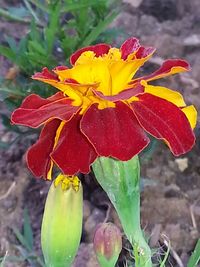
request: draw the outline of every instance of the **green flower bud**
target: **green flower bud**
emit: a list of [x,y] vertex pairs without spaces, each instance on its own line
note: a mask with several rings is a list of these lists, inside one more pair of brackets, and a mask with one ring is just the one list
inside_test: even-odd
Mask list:
[[114,267],[118,259],[120,253],[122,249],[122,237],[120,231],[117,226],[111,223],[103,223],[98,226],[94,236],[94,249],[97,256],[97,258],[101,267]]
[[80,181],[77,177],[70,177],[60,174],[52,184],[49,191],[46,202],[45,207],[42,224],[41,235],[41,239],[42,249],[44,256],[47,267],[70,267],[74,259],[78,249],[80,242],[82,230],[83,194],[82,187]]

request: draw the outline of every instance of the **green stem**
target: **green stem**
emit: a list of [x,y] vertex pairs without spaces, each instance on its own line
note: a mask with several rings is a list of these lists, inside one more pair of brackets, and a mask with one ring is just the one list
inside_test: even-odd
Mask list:
[[135,266],[138,267],[152,267],[151,256],[151,251],[144,237],[143,232],[141,228],[140,215],[140,170],[138,157],[134,157],[134,158],[128,161],[124,162],[115,160],[111,158],[106,158],[102,157],[97,159],[93,165],[93,169],[97,179],[100,184],[109,197],[117,212],[121,222],[122,226],[127,237],[133,246],[134,250],[134,254],[136,259]]

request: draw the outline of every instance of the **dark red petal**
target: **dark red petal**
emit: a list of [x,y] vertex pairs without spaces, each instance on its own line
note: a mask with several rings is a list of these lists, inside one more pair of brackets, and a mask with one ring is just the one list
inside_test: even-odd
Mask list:
[[73,53],[70,58],[70,62],[73,66],[74,65],[76,61],[80,56],[83,52],[88,51],[93,51],[96,55],[98,57],[104,55],[102,54],[107,54],[110,48],[110,45],[106,44],[97,44],[97,45],[85,47],[78,50],[74,53]]
[[120,51],[121,49],[121,58],[124,60],[126,60],[129,55],[129,54],[133,53],[139,49],[140,45],[139,40],[136,38],[133,37],[128,39],[121,45]]
[[80,123],[81,115],[77,114],[73,119],[66,123],[61,131],[57,146],[51,155],[51,157],[53,160],[65,174],[73,175],[79,172],[86,173],[90,172],[90,166],[95,159],[96,159],[97,155],[91,143],[87,139],[80,131]]
[[55,71],[59,71],[68,69],[68,67],[63,65],[61,65],[56,67],[52,70]]
[[131,103],[134,112],[138,120],[144,129],[152,135],[157,138],[166,140],[173,154],[177,156],[187,152],[191,149],[194,144],[195,140],[195,136],[185,115],[179,108],[170,102],[150,94],[146,93],[138,96],[139,101],[135,101]]
[[151,74],[146,76],[141,77],[132,81],[132,83],[138,82],[142,80],[145,80],[150,81],[164,77],[180,72],[186,71],[190,69],[188,62],[178,59],[169,59],[164,62],[160,68]]
[[32,94],[26,97],[23,101],[20,107],[20,108],[31,109],[35,109],[40,108],[40,107],[48,104],[54,101],[61,99],[63,99],[63,93],[59,92],[46,99],[42,98],[38,95],[34,94]]
[[136,58],[139,59],[144,58],[148,56],[154,52],[155,52],[156,49],[152,47],[145,47],[141,46],[136,53]]
[[57,93],[51,96],[46,99],[49,103],[51,103],[60,99],[64,99],[62,98],[65,97],[63,93],[64,92],[57,92]]
[[138,123],[136,118],[131,109],[125,104],[121,102],[117,102],[115,108],[107,108],[100,111],[95,104],[90,107],[83,116],[81,123],[81,130],[88,138],[94,146],[96,150],[99,155],[108,157],[110,156],[116,158],[120,160],[128,160],[138,153],[147,146],[149,142],[148,138],[141,127]]
[[93,91],[96,95],[103,99],[114,102],[121,100],[126,100],[132,97],[133,96],[135,96],[144,92],[144,86],[143,86],[139,83],[137,83],[132,86],[134,87],[124,90],[118,94],[116,95],[110,96],[106,96],[102,94],[104,93],[94,90]]
[[58,128],[61,122],[60,120],[55,119],[45,125],[42,130],[38,141],[28,150],[27,155],[27,163],[29,168],[36,177],[39,177],[44,176],[45,179],[49,170],[50,162],[50,154],[52,151],[54,145],[54,141],[56,133],[56,131]]
[[49,69],[45,67],[45,68],[42,69],[42,72],[38,72],[33,75],[32,78],[33,79],[39,79],[37,78],[42,79],[48,79],[52,80],[59,81],[58,76],[54,73],[48,70]]
[[79,107],[72,106],[70,105],[71,101],[67,98],[65,98],[57,99],[59,95],[55,95],[48,99],[44,99],[36,95],[31,95],[23,102],[22,107],[21,107],[15,110],[12,114],[11,119],[12,123],[27,126],[34,128],[36,128],[50,119],[57,118],[61,120],[67,121],[78,111]]
[[79,84],[76,80],[72,79],[66,79],[65,82],[66,83]]

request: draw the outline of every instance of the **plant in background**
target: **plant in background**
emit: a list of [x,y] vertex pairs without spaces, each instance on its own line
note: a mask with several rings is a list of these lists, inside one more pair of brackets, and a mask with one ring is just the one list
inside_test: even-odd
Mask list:
[[191,150],[195,142],[193,130],[196,124],[197,111],[193,105],[187,106],[181,94],[164,87],[151,85],[150,82],[170,75],[189,70],[189,65],[185,60],[173,59],[165,61],[161,67],[153,73],[139,78],[134,77],[139,68],[153,55],[155,49],[141,46],[137,38],[130,38],[124,42],[120,48],[113,48],[106,44],[100,44],[83,48],[75,52],[70,59],[72,67],[58,66],[51,71],[45,68],[40,72],[35,73],[32,78],[47,83],[58,89],[60,91],[49,98],[42,98],[36,94],[32,94],[25,98],[21,106],[13,112],[11,119],[13,123],[35,128],[44,125],[38,141],[30,148],[27,154],[27,160],[28,166],[35,176],[51,180],[53,168],[58,169],[66,175],[76,175],[80,173],[88,173],[92,164],[97,180],[108,195],[119,216],[125,233],[132,245],[136,267],[152,267],[151,252],[140,225],[140,180],[138,155],[149,143],[148,133],[158,139],[162,139],[176,157]]
[[[112,22],[118,13],[118,9],[120,2],[119,0],[103,0],[97,1],[89,0],[80,0],[76,1],[70,0],[53,0],[47,1],[23,0],[21,6],[14,8],[4,9],[0,8],[0,15],[5,18],[14,21],[27,24],[27,34],[18,41],[11,37],[5,36],[4,44],[0,44],[0,54],[6,57],[13,65],[7,73],[5,77],[0,77],[0,101],[4,101],[10,111],[20,105],[23,98],[32,93],[36,93],[46,98],[51,95],[56,91],[51,87],[37,84],[34,80],[30,81],[30,75],[36,71],[38,71],[44,66],[51,68],[55,67],[58,63],[63,64],[68,63],[69,56],[75,50],[83,46],[98,42],[106,41],[107,42],[111,41],[116,33],[111,30],[107,29],[108,25]],[[20,136],[22,132],[18,127],[10,127],[8,121],[8,114],[1,114],[3,123],[10,131],[14,131]]]

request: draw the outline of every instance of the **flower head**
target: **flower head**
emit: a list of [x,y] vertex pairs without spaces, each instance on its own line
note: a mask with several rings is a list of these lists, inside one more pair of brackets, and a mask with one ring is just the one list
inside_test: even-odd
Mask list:
[[13,112],[11,119],[13,123],[35,128],[44,125],[38,141],[28,150],[27,157],[28,166],[36,176],[50,179],[52,170],[54,164],[60,168],[64,174],[73,175],[79,172],[85,173],[89,172],[90,166],[98,156],[112,157],[123,161],[127,161],[144,149],[149,143],[148,133],[158,139],[163,139],[169,147],[173,154],[178,156],[190,150],[194,144],[195,138],[192,130],[196,123],[196,111],[193,105],[187,107],[181,94],[164,87],[150,85],[149,82],[180,72],[186,71],[190,68],[186,61],[177,59],[166,60],[159,69],[149,75],[138,78],[133,78],[137,71],[153,54],[156,49],[141,46],[136,38],[130,38],[124,42],[120,48],[112,48],[106,44],[100,44],[80,49],[71,56],[72,67],[58,66],[50,72],[46,67],[40,73],[36,73],[32,78],[49,84],[57,88],[59,92],[46,99],[34,94],[27,97],[19,108]]

